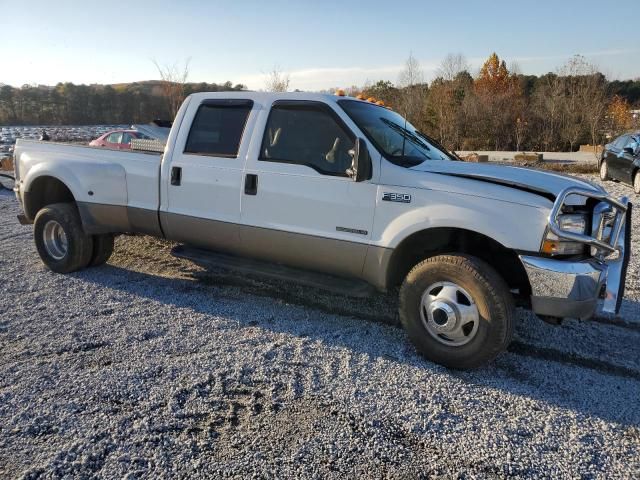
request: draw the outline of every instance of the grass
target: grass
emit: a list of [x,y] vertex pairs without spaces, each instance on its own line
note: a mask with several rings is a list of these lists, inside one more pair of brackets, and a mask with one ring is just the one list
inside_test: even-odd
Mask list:
[[593,174],[598,173],[598,167],[597,162],[582,163],[561,163],[540,161],[542,162],[519,162],[507,163],[507,165],[511,165],[530,168],[572,174]]

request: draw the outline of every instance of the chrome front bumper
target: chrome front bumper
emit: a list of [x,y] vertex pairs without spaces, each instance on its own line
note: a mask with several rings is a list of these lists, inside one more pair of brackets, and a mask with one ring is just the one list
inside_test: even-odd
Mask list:
[[[560,207],[554,209],[550,217],[550,224],[555,233],[586,244],[595,249],[596,256],[582,261],[561,260],[545,257],[521,255],[520,259],[530,280],[532,310],[537,314],[552,317],[586,319],[592,316],[596,309],[598,299],[604,297],[603,312],[618,314],[624,293],[627,268],[630,254],[631,222],[632,205],[625,199],[618,200],[608,199],[607,203],[613,206],[615,217],[607,239],[574,234],[566,235],[553,224]],[[567,195],[560,195],[557,204],[562,204]]]

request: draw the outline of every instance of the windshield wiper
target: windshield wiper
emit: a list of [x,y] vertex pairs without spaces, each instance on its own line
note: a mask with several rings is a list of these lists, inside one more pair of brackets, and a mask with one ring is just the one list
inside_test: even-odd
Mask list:
[[[432,149],[417,136],[406,129],[386,119],[382,118],[381,121],[405,138],[409,140],[416,145],[429,151]],[[422,154],[429,160],[431,158],[423,152],[419,152]]]
[[455,151],[450,151],[443,145],[439,141],[420,131],[417,130],[414,132],[432,144],[437,147],[453,160],[456,161],[463,161],[456,153]]

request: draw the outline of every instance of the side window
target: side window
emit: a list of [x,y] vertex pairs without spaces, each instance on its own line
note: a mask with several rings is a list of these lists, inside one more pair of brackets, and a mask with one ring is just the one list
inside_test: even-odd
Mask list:
[[623,135],[617,139],[614,143],[614,147],[618,149],[622,149],[627,143],[629,139],[629,135]]
[[340,124],[337,115],[332,115],[327,106],[312,102],[276,102],[272,107],[265,130],[260,155],[260,160],[305,165],[325,175],[347,176],[346,171],[351,167],[352,158],[349,152],[354,147],[355,137]]
[[121,143],[129,145],[131,143],[132,137],[129,133],[126,132],[122,134],[122,138]]
[[198,109],[193,121],[186,144],[184,153],[234,158],[237,157],[242,136],[248,116],[254,102],[245,100],[221,100],[203,103]]
[[106,138],[107,142],[112,143],[118,144],[121,143],[122,133],[120,132],[115,132],[113,133],[112,133]]

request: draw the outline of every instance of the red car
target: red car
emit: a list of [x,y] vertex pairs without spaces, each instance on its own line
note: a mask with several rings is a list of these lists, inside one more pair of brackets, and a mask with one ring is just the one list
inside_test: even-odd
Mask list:
[[104,134],[98,138],[90,142],[89,146],[110,148],[115,149],[131,149],[131,139],[149,139],[149,137],[135,130],[115,130]]

